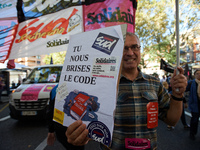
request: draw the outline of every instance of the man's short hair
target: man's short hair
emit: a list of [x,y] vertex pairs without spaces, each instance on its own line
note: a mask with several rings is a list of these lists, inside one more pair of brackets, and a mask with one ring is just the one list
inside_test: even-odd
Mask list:
[[126,36],[136,36],[136,38],[140,41],[138,36],[134,33],[130,32],[126,32]]

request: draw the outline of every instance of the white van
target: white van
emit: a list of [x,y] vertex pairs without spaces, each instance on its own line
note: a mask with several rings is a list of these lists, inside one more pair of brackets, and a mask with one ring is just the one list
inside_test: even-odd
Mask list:
[[34,119],[45,119],[48,106],[50,98],[50,93],[53,88],[53,87],[57,85],[59,81],[63,65],[46,65],[44,66],[38,66],[34,68],[26,79],[17,89],[13,90],[10,96],[9,100],[10,116],[15,119],[19,120]]

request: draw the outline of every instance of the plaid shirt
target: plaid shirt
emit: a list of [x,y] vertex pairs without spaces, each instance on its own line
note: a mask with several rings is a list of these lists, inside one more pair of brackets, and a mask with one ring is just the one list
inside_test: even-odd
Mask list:
[[150,76],[151,75],[143,74],[139,69],[139,74],[137,78],[133,81],[129,80],[123,76],[121,76],[119,87],[119,91],[115,114],[114,128],[111,147],[110,148],[104,147],[106,146],[101,145],[102,149],[125,150],[125,138],[145,138],[150,140],[151,145],[151,149],[157,149],[157,128],[147,129],[147,104],[150,102],[158,102],[159,113],[158,115],[159,119],[163,120],[166,116],[169,108],[169,104],[170,98],[167,92],[162,85],[159,80],[154,77]]

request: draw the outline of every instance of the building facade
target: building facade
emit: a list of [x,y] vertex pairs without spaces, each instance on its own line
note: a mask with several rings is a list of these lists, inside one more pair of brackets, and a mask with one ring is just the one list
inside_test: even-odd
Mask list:
[[32,67],[44,65],[46,64],[42,61],[45,56],[46,55],[37,55],[39,56],[34,56],[21,58],[15,59],[15,62],[21,64],[25,65],[29,67]]

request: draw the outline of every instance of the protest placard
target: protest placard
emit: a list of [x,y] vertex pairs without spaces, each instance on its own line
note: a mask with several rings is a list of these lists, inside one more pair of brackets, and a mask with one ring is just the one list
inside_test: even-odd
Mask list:
[[109,146],[111,142],[113,129],[114,125],[114,111],[116,106],[116,102],[118,89],[118,84],[119,80],[121,63],[123,52],[124,40],[126,29],[126,25],[119,25],[115,26],[99,29],[74,35],[71,36],[62,71],[56,96],[55,102],[54,117],[54,121],[58,122],[64,126],[68,126],[77,120],[81,119],[87,126],[87,128],[89,131],[89,137],[108,146]]

